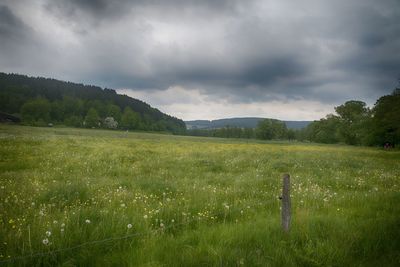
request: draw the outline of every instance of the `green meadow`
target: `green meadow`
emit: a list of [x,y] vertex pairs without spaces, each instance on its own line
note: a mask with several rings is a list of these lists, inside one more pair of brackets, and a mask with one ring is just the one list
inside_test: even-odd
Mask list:
[[[292,142],[268,142],[226,139],[189,137],[144,133],[63,128],[42,128],[0,125],[0,266],[400,266],[400,151],[336,145],[322,145]],[[280,199],[283,172],[291,175],[292,218],[291,231],[286,234],[280,228]]]

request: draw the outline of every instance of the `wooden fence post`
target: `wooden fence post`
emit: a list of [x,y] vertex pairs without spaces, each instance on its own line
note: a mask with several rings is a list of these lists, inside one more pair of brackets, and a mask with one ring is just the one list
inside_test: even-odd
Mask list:
[[284,174],[283,177],[283,184],[281,200],[282,200],[282,207],[281,211],[282,219],[282,227],[284,231],[288,233],[289,232],[291,216],[291,210],[290,189],[290,175],[288,174]]

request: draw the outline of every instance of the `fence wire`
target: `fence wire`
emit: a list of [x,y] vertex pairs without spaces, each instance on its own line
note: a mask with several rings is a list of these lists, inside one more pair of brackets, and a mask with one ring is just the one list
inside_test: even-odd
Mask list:
[[[117,241],[134,237],[146,235],[164,231],[171,228],[187,225],[191,223],[196,221],[200,221],[199,218],[193,218],[193,219],[180,223],[176,223],[157,229],[149,230],[144,232],[138,233],[134,233],[122,236],[116,237],[112,237],[99,240],[89,241],[73,246],[65,248],[58,249],[46,252],[31,253],[26,255],[18,256],[6,259],[0,261],[0,264],[6,263],[32,258],[44,257],[45,256],[73,250],[83,247],[104,243],[108,242]],[[226,216],[226,213],[218,213],[209,216],[222,218],[222,217]],[[265,202],[270,203],[276,200],[275,199],[271,199]]]
[[[98,244],[103,243],[114,241],[119,241],[124,239],[128,239],[133,237],[146,235],[164,231],[165,230],[179,226],[186,225],[199,220],[198,218],[193,218],[193,219],[185,222],[173,224],[157,229],[147,231],[139,233],[134,233],[122,236],[116,237],[112,237],[104,239],[99,240],[89,241],[73,246],[69,247],[46,252],[41,252],[14,257],[4,260],[0,261],[0,264],[5,263],[22,260],[30,258],[36,258],[68,251],[74,250],[79,248]],[[222,214],[216,214],[215,216],[219,216]]]

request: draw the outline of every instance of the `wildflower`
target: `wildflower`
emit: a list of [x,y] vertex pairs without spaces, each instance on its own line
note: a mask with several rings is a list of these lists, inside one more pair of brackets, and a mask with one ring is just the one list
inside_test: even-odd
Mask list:
[[63,229],[65,227],[65,223],[62,223],[61,226]]
[[129,229],[133,228],[132,227],[132,224],[128,224],[127,227]]
[[85,222],[86,224],[90,224],[92,222],[88,219],[86,219]]
[[46,236],[49,237],[51,236],[51,232],[50,231],[46,231]]
[[54,219],[53,224],[57,224],[58,222],[59,221],[55,220]]
[[48,245],[49,244],[49,240],[46,238],[42,240],[42,242],[44,245]]
[[143,218],[146,219],[148,218],[148,215],[144,215]]
[[162,223],[160,223],[160,227],[163,228],[164,226],[164,224]]
[[119,205],[122,207],[124,207],[127,206],[123,203]]

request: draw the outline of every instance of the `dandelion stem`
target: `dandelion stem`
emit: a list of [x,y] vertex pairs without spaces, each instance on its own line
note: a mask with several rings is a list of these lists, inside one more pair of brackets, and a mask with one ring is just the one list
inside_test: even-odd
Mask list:
[[29,243],[30,253],[33,254],[31,244],[31,238],[30,229],[30,225],[28,225],[28,239]]

